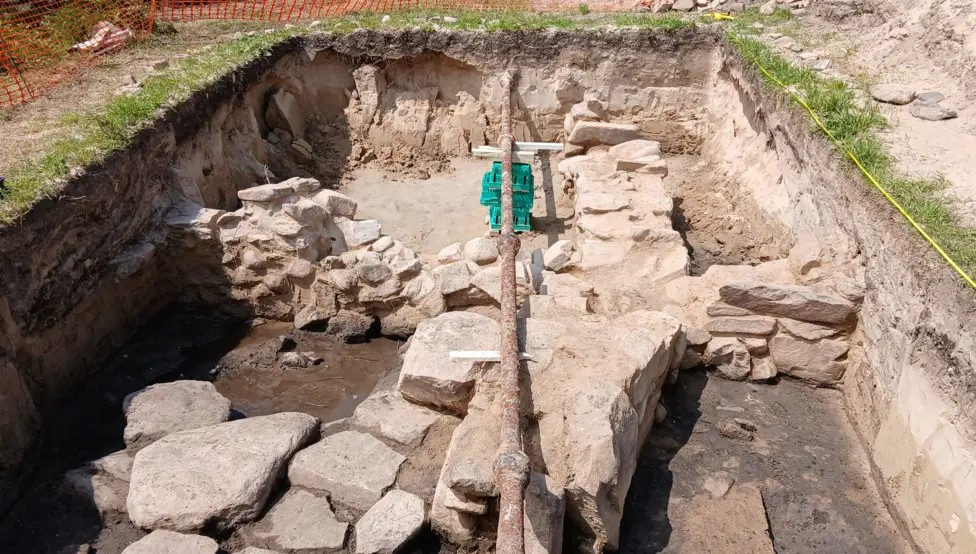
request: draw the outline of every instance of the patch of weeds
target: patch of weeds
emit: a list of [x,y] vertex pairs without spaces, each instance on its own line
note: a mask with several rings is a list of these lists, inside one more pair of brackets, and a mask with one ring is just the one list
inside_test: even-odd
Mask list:
[[825,128],[841,154],[849,160],[852,154],[861,164],[936,243],[965,271],[972,276],[976,270],[976,229],[963,225],[953,209],[953,198],[945,192],[949,185],[942,175],[931,178],[908,177],[897,169],[895,159],[877,132],[889,126],[888,121],[873,104],[864,107],[859,101],[856,91],[843,81],[829,78],[809,69],[799,67],[774,52],[769,46],[743,33],[741,22],[728,27],[730,40],[742,56],[756,65],[765,83],[779,90],[781,85],[804,100]]
[[578,10],[581,15],[588,15],[591,11],[588,5],[582,3],[578,5]]

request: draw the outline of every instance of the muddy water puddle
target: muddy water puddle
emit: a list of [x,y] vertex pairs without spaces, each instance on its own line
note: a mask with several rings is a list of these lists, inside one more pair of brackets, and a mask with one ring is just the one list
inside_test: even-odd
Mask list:
[[[364,343],[348,344],[324,334],[295,331],[291,324],[270,322],[252,328],[235,349],[218,362],[219,372],[213,382],[218,391],[231,400],[235,410],[249,417],[287,411],[305,412],[327,422],[349,416],[355,408],[370,392],[380,378],[397,365],[399,342],[384,338],[374,338]],[[288,366],[288,355],[303,359],[308,365],[302,367]]]

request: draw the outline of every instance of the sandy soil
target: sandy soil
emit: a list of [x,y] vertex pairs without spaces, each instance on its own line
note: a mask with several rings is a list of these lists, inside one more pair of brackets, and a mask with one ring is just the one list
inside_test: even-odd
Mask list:
[[124,77],[130,75],[139,81],[154,71],[149,64],[159,60],[167,60],[179,55],[193,55],[195,51],[205,46],[230,40],[229,34],[239,31],[275,27],[270,23],[238,22],[193,22],[176,24],[176,34],[155,34],[145,41],[113,55],[104,57],[94,66],[75,79],[52,90],[39,99],[10,109],[0,110],[0,175],[3,175],[20,161],[38,156],[43,148],[62,134],[61,120],[69,113],[82,113],[103,106],[126,83]]
[[[452,171],[433,174],[428,180],[395,175],[372,165],[350,171],[339,189],[358,201],[360,207],[357,217],[376,219],[382,223],[384,233],[395,237],[416,250],[425,261],[434,260],[441,249],[453,243],[484,235],[489,229],[486,221],[488,209],[479,204],[481,176],[490,169],[491,161],[466,157],[451,160]],[[546,247],[568,236],[569,221],[573,215],[573,205],[562,191],[562,176],[555,172],[555,158],[550,169],[540,161],[534,169],[536,192],[532,219],[533,232],[521,234],[523,252]]]
[[[772,386],[725,381],[701,370],[683,371],[677,384],[664,392],[664,403],[669,411],[665,421],[655,427],[645,444],[629,494],[623,518],[621,553],[671,552],[692,554],[698,535],[709,531],[690,524],[681,525],[674,519],[681,506],[694,502],[707,510],[705,479],[724,472],[734,479],[734,489],[752,484],[760,489],[765,513],[753,514],[726,514],[726,526],[742,519],[768,518],[772,542],[778,554],[822,552],[862,552],[907,553],[912,551],[882,502],[861,446],[845,415],[841,391],[813,388],[785,379]],[[756,424],[753,440],[729,438],[718,431],[722,425],[736,417]],[[724,552],[742,552],[733,548]]]
[[[958,118],[941,121],[925,121],[910,115],[908,106],[880,105],[892,125],[884,134],[886,142],[897,159],[902,170],[913,176],[930,177],[941,174],[951,183],[948,193],[953,197],[959,214],[967,225],[976,225],[976,155],[976,107],[968,100],[976,91],[968,90],[961,84],[959,78],[940,69],[934,57],[940,54],[927,51],[918,38],[926,32],[919,20],[921,14],[908,11],[892,10],[885,25],[867,25],[864,20],[855,20],[846,26],[841,26],[840,40],[833,40],[817,47],[832,59],[839,73],[871,82],[913,85],[917,92],[938,91],[947,97],[940,105],[957,111]],[[824,33],[837,34],[839,24],[803,18],[807,36],[823,38]]]

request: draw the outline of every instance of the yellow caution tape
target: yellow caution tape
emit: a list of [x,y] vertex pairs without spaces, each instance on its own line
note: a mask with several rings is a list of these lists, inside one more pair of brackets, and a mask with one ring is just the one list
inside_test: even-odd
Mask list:
[[873,186],[877,188],[890,203],[902,214],[911,225],[948,263],[971,287],[976,288],[976,281],[959,266],[952,258],[915,220],[864,166],[855,154],[845,147],[834,136],[804,99],[789,88],[773,75],[754,58],[750,61],[764,74],[771,80],[788,93],[808,111],[819,128],[830,138],[832,142],[846,154],[860,170]]

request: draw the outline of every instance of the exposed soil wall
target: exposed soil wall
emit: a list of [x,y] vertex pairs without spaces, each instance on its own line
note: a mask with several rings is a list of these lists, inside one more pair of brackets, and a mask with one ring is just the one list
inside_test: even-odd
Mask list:
[[[859,326],[860,346],[852,348],[844,386],[850,416],[862,436],[892,510],[901,518],[920,548],[930,552],[966,552],[974,549],[976,477],[973,471],[975,422],[971,408],[976,382],[972,361],[976,348],[976,338],[965,330],[976,314],[976,297],[963,283],[875,191],[871,190],[821,138],[810,133],[808,116],[784,106],[779,96],[760,86],[754,72],[726,48],[724,71],[737,91],[752,131],[772,142],[783,179],[780,191],[768,190],[753,197],[769,215],[776,216],[793,228],[795,235],[814,235],[838,263],[856,254],[866,287]],[[736,118],[741,111],[729,108]],[[818,279],[815,270],[808,278]]]

